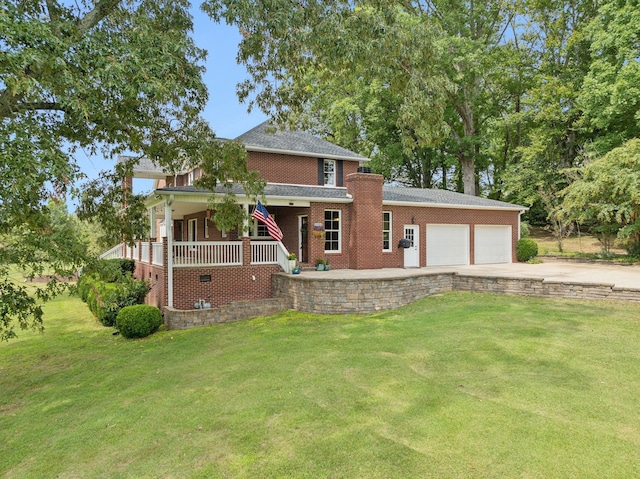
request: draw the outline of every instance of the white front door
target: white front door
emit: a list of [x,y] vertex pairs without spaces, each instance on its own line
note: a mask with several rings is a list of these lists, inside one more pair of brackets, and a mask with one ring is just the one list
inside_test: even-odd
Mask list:
[[404,225],[404,238],[410,241],[410,246],[404,249],[404,267],[407,268],[420,266],[419,246],[419,225]]

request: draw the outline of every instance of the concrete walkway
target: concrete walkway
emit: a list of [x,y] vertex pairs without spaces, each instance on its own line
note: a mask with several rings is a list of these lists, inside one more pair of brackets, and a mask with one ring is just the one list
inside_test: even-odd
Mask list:
[[389,268],[374,270],[334,270],[318,272],[314,271],[303,271],[300,276],[316,279],[346,279],[379,278],[383,279],[400,278],[424,275],[425,273],[454,272],[464,275],[515,278],[539,278],[549,282],[560,282],[590,284],[606,284],[621,288],[635,288],[640,289],[640,266],[634,266],[593,263],[574,263],[562,261],[548,261],[540,264],[514,263],[508,264],[476,265],[439,267],[413,268],[409,269]]

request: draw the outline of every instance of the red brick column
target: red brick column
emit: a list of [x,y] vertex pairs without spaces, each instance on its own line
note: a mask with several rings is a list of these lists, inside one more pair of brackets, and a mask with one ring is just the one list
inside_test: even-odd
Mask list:
[[346,177],[347,192],[352,195],[353,201],[351,208],[351,225],[348,245],[351,269],[377,269],[382,268],[382,195],[383,175],[364,173],[352,173]]

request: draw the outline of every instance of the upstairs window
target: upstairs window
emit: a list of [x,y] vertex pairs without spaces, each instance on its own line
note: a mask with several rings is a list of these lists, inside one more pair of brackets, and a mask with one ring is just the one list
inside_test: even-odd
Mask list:
[[324,159],[324,186],[336,186],[336,160],[328,160]]
[[343,187],[343,160],[322,159],[318,158],[318,179],[317,184],[332,187]]

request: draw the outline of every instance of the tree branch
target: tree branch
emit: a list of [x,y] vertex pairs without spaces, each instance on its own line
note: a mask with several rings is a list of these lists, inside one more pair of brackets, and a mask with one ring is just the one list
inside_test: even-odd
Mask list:
[[110,14],[121,2],[121,0],[98,0],[93,9],[87,13],[84,17],[80,18],[76,21],[76,24],[80,34],[85,34],[93,27]]

